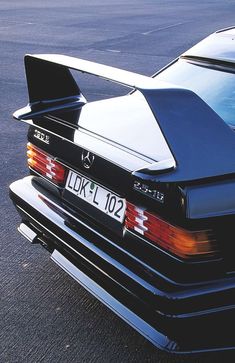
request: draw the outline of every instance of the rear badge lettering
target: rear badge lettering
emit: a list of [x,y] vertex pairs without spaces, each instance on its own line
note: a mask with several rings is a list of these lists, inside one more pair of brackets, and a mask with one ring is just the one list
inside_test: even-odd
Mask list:
[[36,138],[41,141],[47,144],[51,143],[50,142],[50,136],[36,129],[34,131],[34,138]]
[[151,189],[147,184],[142,183],[138,181],[135,181],[134,184],[134,189],[154,199],[163,204],[164,202],[164,193],[161,192],[155,189]]

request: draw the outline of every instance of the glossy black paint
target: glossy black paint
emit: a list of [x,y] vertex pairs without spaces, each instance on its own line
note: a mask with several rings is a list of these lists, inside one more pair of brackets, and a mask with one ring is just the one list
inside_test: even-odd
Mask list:
[[[235,163],[231,157],[235,151],[235,140],[233,131],[207,104],[191,91],[175,89],[146,90],[144,93],[146,99],[159,124],[177,163],[175,170],[169,173],[158,176],[152,175],[151,180],[158,182],[179,182],[190,181],[214,177],[229,174],[234,174],[235,170]],[[219,154],[215,152],[215,147],[220,150]],[[136,175],[142,177],[141,171]],[[144,173],[149,174],[147,169]]]
[[[52,251],[57,250],[89,278],[95,282],[105,290],[97,295],[102,301],[107,298],[107,293],[128,309],[117,313],[160,348],[177,353],[199,351],[205,349],[225,349],[234,343],[233,336],[226,334],[227,327],[234,316],[233,296],[235,291],[234,282],[234,277],[203,281],[196,283],[180,283],[176,281],[176,276],[168,277],[159,271],[161,264],[166,267],[166,262],[161,261],[161,252],[149,253],[149,257],[156,258],[157,263],[155,269],[138,254],[137,244],[141,242],[131,235],[127,234],[124,239],[110,239],[106,230],[100,232],[96,226],[87,223],[80,215],[73,213],[54,196],[38,183],[38,178],[29,177],[11,184],[10,195],[25,223],[37,234],[38,242],[45,245]],[[83,284],[89,291],[94,292],[89,282]],[[221,334],[211,328],[216,326],[220,325]],[[116,312],[116,305],[113,301],[111,308]],[[144,327],[142,320],[147,323],[148,329]],[[186,271],[190,271],[189,265],[184,267]],[[112,300],[106,300],[106,304],[110,304]],[[152,335],[148,335],[150,326]],[[170,265],[166,268],[170,273]],[[134,249],[130,248],[134,242]]]
[[[233,327],[235,318],[235,280],[234,243],[228,232],[233,235],[235,201],[233,197],[234,191],[235,165],[233,158],[235,143],[234,133],[215,112],[193,92],[157,82],[153,79],[104,66],[82,61],[77,65],[76,60],[55,55],[51,58],[57,61],[55,68],[49,55],[26,57],[26,64],[30,105],[14,114],[15,118],[29,123],[28,140],[51,155],[61,164],[88,177],[138,206],[143,206],[176,225],[192,230],[209,228],[214,231],[220,251],[212,257],[187,261],[170,254],[140,236],[125,229],[118,223],[85,202],[79,201],[61,186],[56,186],[31,169],[32,176],[15,182],[10,187],[10,196],[22,218],[22,231],[25,225],[34,237],[32,242],[40,243],[51,252],[53,260],[90,291],[159,348],[173,352],[195,352],[207,350],[234,349],[235,342],[229,328]],[[68,68],[84,71],[87,66],[87,72],[138,89],[131,95],[86,104],[79,87],[75,85]],[[156,190],[164,196],[164,204],[133,187],[137,183],[147,183],[148,188]],[[95,160],[90,169],[83,168],[82,157],[84,150],[92,152]],[[37,67],[48,76],[45,82],[36,73]],[[58,81],[60,75],[65,83],[64,89]],[[47,80],[50,84],[46,92]],[[133,138],[134,131],[138,137]]]
[[77,84],[73,78],[69,69],[63,67],[59,65],[54,65],[47,62],[42,62],[35,58],[29,56],[25,56],[25,67],[29,98],[29,104],[20,111],[20,119],[27,120],[47,114],[51,112],[55,112],[61,109],[77,109],[83,106],[86,102],[85,98],[83,97]]
[[[230,127],[199,97],[191,91],[156,82],[154,88],[139,88],[149,106],[155,118],[155,125],[152,124],[153,117],[151,114],[145,128],[150,128],[147,135],[146,139],[141,146],[125,136],[129,134],[122,125],[125,120],[125,115],[132,111],[128,109],[132,105],[133,121],[129,121],[129,128],[135,130],[138,141],[142,130],[141,119],[150,113],[144,102],[136,94],[116,99],[88,105],[82,108],[85,104],[82,99],[79,88],[74,90],[74,80],[66,67],[56,64],[55,75],[50,70],[53,63],[28,56],[26,56],[26,70],[30,99],[29,106],[15,113],[15,117],[22,120],[31,119],[44,114],[52,114],[61,110],[81,109],[77,123],[83,131],[91,132],[92,136],[101,137],[106,141],[111,141],[118,147],[128,148],[128,151],[138,152],[139,156],[149,156],[150,160],[142,167],[138,167],[134,175],[138,178],[155,182],[184,182],[215,177],[228,174],[235,174],[235,163],[230,156],[235,150],[235,143],[234,134]],[[158,162],[170,158],[174,159],[177,167],[164,170],[152,167],[153,161]],[[45,96],[42,96],[43,88],[38,76],[32,77],[31,73],[38,75],[40,71],[49,79],[49,83],[55,85],[49,87]],[[61,77],[61,84],[65,84],[64,94],[59,91],[61,87],[51,81],[47,75],[57,80]],[[63,116],[59,113],[60,122],[66,124],[73,125],[69,118],[65,121]],[[153,146],[156,139],[158,140],[158,150]],[[221,151],[217,154],[214,149],[214,144]],[[68,90],[71,82],[71,95],[68,97]],[[117,120],[110,121],[113,113]],[[102,111],[103,107],[107,108],[104,115]],[[102,121],[100,121],[97,115],[102,115]],[[75,132],[74,138],[75,144],[77,138]],[[39,91],[34,91],[38,84]],[[213,139],[210,135],[213,128]],[[124,165],[122,160],[119,165]],[[118,143],[121,138],[122,144]],[[43,86],[47,88],[47,83]],[[138,130],[138,120],[140,126]],[[48,129],[47,124],[44,129]]]

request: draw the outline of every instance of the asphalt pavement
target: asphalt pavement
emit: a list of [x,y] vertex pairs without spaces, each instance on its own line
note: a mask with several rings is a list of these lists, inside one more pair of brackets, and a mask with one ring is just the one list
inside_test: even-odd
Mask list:
[[[13,181],[27,175],[26,158],[26,141],[27,127],[23,124],[12,120],[11,112],[27,104],[27,93],[24,74],[23,57],[25,53],[61,53],[118,67],[148,75],[152,74],[205,36],[218,29],[235,25],[235,0],[210,0],[198,2],[187,0],[92,0],[85,1],[75,0],[53,0],[49,1],[17,0],[6,1],[0,0],[0,120],[1,124],[0,139],[0,199],[1,203],[0,214],[0,362],[4,363],[71,362],[169,362],[235,362],[235,356],[227,353],[193,356],[171,356],[157,349],[88,293],[61,270],[50,259],[50,255],[39,246],[32,246],[18,234],[16,228],[20,220],[8,197],[8,185]],[[88,100],[113,96],[125,92],[119,87],[87,77],[78,81]]]

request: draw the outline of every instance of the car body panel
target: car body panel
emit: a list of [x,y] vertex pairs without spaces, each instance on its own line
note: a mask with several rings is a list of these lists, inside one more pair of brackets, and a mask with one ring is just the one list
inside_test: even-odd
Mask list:
[[[10,196],[22,219],[19,231],[34,244],[40,244],[51,252],[53,260],[77,281],[159,348],[174,353],[186,353],[235,349],[234,336],[230,332],[235,320],[235,247],[234,243],[235,201],[234,196],[235,163],[232,156],[235,150],[234,132],[214,110],[194,92],[188,89],[152,78],[61,55],[27,55],[25,61],[29,95],[29,105],[15,112],[14,117],[29,124],[28,136],[29,146],[29,160],[35,156],[40,163],[46,162],[45,170],[29,163],[31,175],[10,185]],[[88,103],[71,75],[70,68],[133,88],[134,92],[125,96]],[[84,199],[80,197],[78,189],[73,193],[68,189],[69,175],[75,175],[76,180],[85,180],[97,191],[100,186],[106,192],[107,204],[111,194],[125,201],[128,206],[124,220],[118,220]],[[226,59],[223,46],[216,40],[223,32],[217,33],[206,40],[204,44],[211,42],[211,54],[199,51],[206,47],[199,45],[198,51],[190,51],[182,56],[212,59],[215,55],[214,48],[220,48],[216,54],[222,54],[224,63],[230,63],[229,72],[231,68],[233,53],[230,49],[235,30],[225,30],[225,36],[230,37],[226,45],[229,54]],[[154,234],[163,233],[156,244],[145,233],[157,218]],[[64,180],[56,184],[53,178],[57,168],[64,171]],[[192,240],[186,236],[197,235],[196,248],[201,242],[202,250],[194,254]],[[131,229],[127,222],[130,205],[134,208],[132,217],[136,228]],[[160,243],[165,237],[174,241],[172,250]],[[177,254],[178,239],[183,243],[185,254]],[[215,64],[222,59],[216,56]],[[193,252],[189,257],[188,249]]]
[[[28,177],[11,185],[11,197],[16,205],[19,212],[29,229],[35,232],[37,236],[32,242],[44,244],[48,249],[52,249],[52,259],[68,273],[99,299],[159,348],[175,353],[189,353],[217,349],[230,349],[235,339],[226,328],[235,313],[235,308],[232,297],[235,289],[235,277],[191,284],[180,284],[159,273],[134,255],[126,250],[124,241],[119,245],[91,227],[87,231],[88,225],[68,212],[56,197],[52,198],[37,182],[33,177]],[[212,324],[214,328],[219,324],[222,337],[216,329],[208,335]]]

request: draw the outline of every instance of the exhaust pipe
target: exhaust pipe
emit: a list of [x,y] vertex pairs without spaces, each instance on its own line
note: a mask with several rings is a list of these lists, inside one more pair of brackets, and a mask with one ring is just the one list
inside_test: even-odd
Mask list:
[[39,244],[51,253],[53,252],[54,248],[53,242],[48,239],[43,233],[39,231],[35,232],[32,227],[27,224],[23,222],[22,222],[18,228],[18,230],[21,234],[22,235],[33,244]]
[[38,239],[37,233],[34,232],[29,226],[22,222],[19,226],[18,229],[19,232],[28,240],[33,244],[35,243],[39,243],[40,242],[36,240]]

